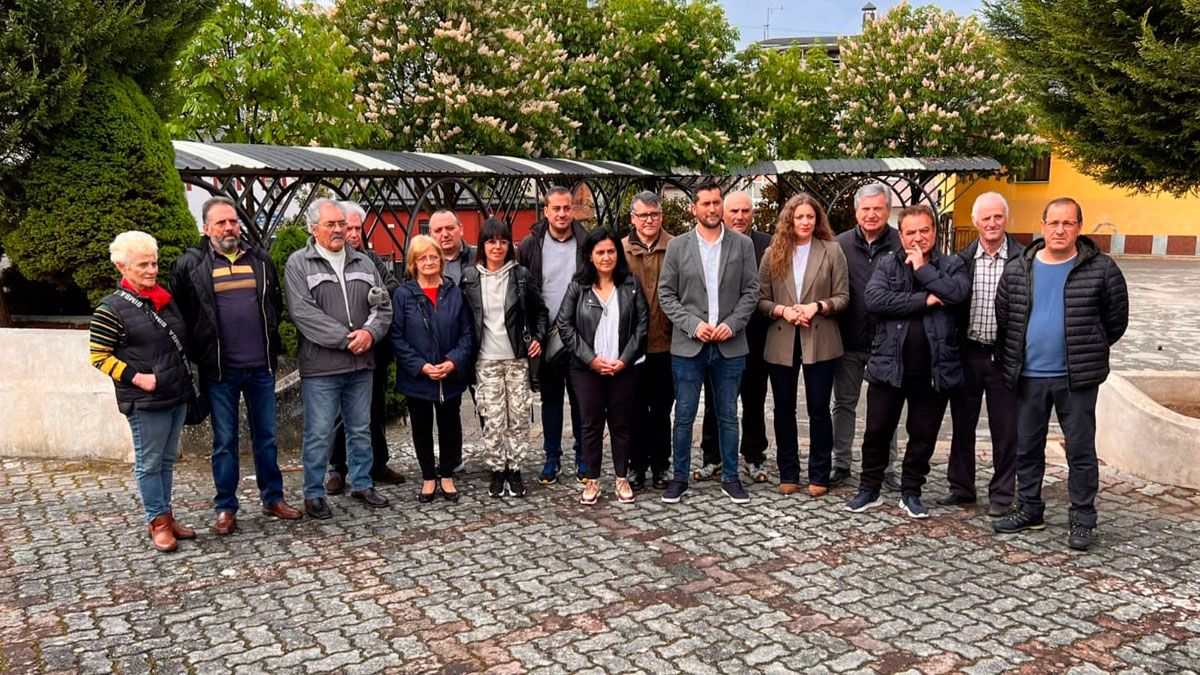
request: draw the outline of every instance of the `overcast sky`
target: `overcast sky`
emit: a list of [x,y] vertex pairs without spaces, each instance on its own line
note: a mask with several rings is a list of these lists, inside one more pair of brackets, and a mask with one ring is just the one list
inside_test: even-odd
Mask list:
[[[768,8],[774,8],[770,15],[770,37],[785,37],[843,35],[859,33],[861,23],[861,8],[868,0],[720,0],[729,21],[741,34],[740,48],[763,38],[763,25],[767,22]],[[913,5],[934,4],[962,15],[974,13],[982,7],[982,0],[937,0],[930,2],[910,0]],[[881,15],[901,0],[871,0]]]

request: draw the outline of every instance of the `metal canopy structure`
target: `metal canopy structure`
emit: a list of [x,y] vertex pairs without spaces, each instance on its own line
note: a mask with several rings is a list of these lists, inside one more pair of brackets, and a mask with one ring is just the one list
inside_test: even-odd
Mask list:
[[397,229],[383,228],[398,250],[403,250],[411,225],[418,223],[418,214],[440,208],[471,210],[512,221],[518,210],[535,207],[550,187],[559,184],[575,191],[585,186],[590,193],[599,223],[619,227],[622,207],[636,191],[657,186],[662,180],[660,174],[619,162],[587,160],[527,158],[304,147],[174,141],[175,165],[184,182],[214,194],[228,197],[236,201],[249,238],[260,244],[267,244],[288,209],[296,205],[301,211],[313,200],[324,195],[360,203],[369,214],[367,238],[381,222],[393,223]]
[[897,158],[863,159],[785,160],[766,161],[719,176],[695,174],[672,176],[669,181],[690,193],[693,187],[703,181],[716,180],[729,189],[740,188],[759,180],[765,180],[777,188],[781,203],[792,195],[801,192],[809,192],[827,207],[832,220],[852,223],[853,196],[858,187],[869,182],[882,182],[893,191],[893,204],[906,205],[926,204],[940,217],[943,246],[953,246],[952,225],[944,214],[953,210],[954,203],[979,179],[1000,173],[1003,169],[999,161],[986,157],[963,157],[958,158]]
[[[719,175],[678,171],[666,175],[614,161],[505,157],[369,150],[174,141],[175,164],[185,182],[216,195],[226,196],[238,203],[248,238],[265,245],[291,207],[302,209],[321,195],[360,202],[369,214],[367,238],[381,225],[397,249],[402,251],[420,214],[439,208],[471,211],[512,221],[520,210],[536,209],[551,185],[589,192],[598,223],[620,232],[626,227],[625,212],[635,192],[670,185],[689,193],[701,182],[715,180],[730,190],[765,181],[777,188],[781,202],[799,191],[809,192],[825,204],[834,223],[852,223],[853,192],[864,183],[878,181],[891,187],[896,205],[927,204],[941,217],[976,180],[1002,171],[998,161],[985,157],[789,160],[766,161]],[[941,218],[946,235],[952,224]]]

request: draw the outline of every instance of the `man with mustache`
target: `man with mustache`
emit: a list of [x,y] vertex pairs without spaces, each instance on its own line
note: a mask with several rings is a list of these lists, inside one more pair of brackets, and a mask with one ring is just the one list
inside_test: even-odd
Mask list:
[[201,387],[212,403],[212,471],[216,492],[214,533],[227,536],[236,530],[239,476],[239,400],[245,398],[257,481],[264,514],[285,520],[300,519],[302,514],[284,501],[282,474],[277,461],[275,399],[275,373],[282,346],[278,328],[282,310],[282,293],[274,265],[267,252],[242,240],[236,204],[226,197],[214,197],[202,204],[203,235],[198,246],[188,249],[174,264],[171,289],[187,325],[188,358],[198,365]]

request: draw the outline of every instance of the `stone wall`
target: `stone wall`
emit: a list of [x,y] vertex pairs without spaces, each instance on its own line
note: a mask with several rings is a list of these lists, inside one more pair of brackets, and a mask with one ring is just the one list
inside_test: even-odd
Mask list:
[[[126,419],[117,409],[112,381],[90,365],[88,354],[88,332],[82,330],[19,329],[0,328],[0,363],[4,364],[4,374],[0,378],[0,456],[133,462],[133,451],[131,433]],[[303,414],[297,377],[293,376],[282,378],[277,388],[278,443],[282,447],[299,448]],[[207,423],[185,428],[181,443],[182,452],[208,454],[211,448],[211,428]],[[249,438],[243,414],[241,440],[242,450],[249,449]]]

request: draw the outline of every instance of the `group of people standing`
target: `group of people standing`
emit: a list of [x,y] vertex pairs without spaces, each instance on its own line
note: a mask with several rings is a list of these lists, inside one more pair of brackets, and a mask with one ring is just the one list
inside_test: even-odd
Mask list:
[[[1066,197],[1047,204],[1040,238],[1026,250],[1007,232],[1008,206],[996,192],[978,197],[971,214],[980,237],[955,256],[938,252],[936,216],[927,206],[905,207],[891,228],[891,187],[868,182],[854,196],[856,226],[836,237],[820,202],[798,193],[783,204],[772,237],[754,229],[751,197],[708,183],[694,189],[694,227],[676,237],[662,229],[662,201],[651,191],[634,195],[626,238],[602,228],[589,232],[574,217],[570,190],[549,189],[540,220],[518,246],[507,223],[491,217],[481,225],[477,248],[463,242],[459,216],[448,209],[431,214],[428,233],[408,240],[402,282],[362,241],[364,213],[357,204],[317,199],[304,214],[312,237],[285,265],[287,309],[297,329],[303,410],[304,513],[317,520],[333,517],[326,497],[346,491],[370,508],[389,505],[374,484],[405,481],[390,467],[384,424],[388,362],[396,362],[395,389],[405,395],[422,481],[418,501],[458,500],[455,476],[462,462],[461,398],[470,391],[482,426],[491,497],[525,495],[521,469],[530,452],[533,393],[541,392],[544,465],[537,479],[547,485],[561,476],[564,399],[569,399],[581,504],[600,500],[605,427],[610,436],[614,496],[624,504],[652,485],[667,504],[681,502],[692,481],[716,480],[734,504],[750,501],[739,471],[739,444],[749,482],[766,482],[765,392],[773,391],[779,492],[820,497],[852,475],[856,409],[864,377],[868,383],[859,488],[845,508],[858,513],[879,505],[884,487],[900,491],[899,506],[912,518],[928,517],[921,494],[947,404],[954,422],[948,494],[939,505],[975,503],[975,429],[985,394],[994,449],[989,512],[999,533],[1044,527],[1041,488],[1048,418],[1053,407],[1067,437],[1071,506],[1070,546],[1090,546],[1098,481],[1094,442],[1096,388],[1108,373],[1108,349],[1125,331],[1128,305],[1121,271],[1083,235],[1080,205]],[[204,237],[175,263],[169,292],[157,284],[157,244],[143,232],[122,233],[110,248],[121,286],[99,304],[92,322],[92,363],[111,377],[133,433],[138,481],[152,541],[165,552],[196,533],[173,519],[170,481],[179,435],[194,394],[188,362],[196,363],[201,397],[212,404],[215,533],[236,531],[239,399],[245,398],[262,509],[271,516],[294,520],[303,514],[285,502],[276,450],[274,380],[284,290],[267,255],[242,240],[235,203],[217,196],[203,205]],[[802,473],[797,415],[801,379],[809,428],[807,467]],[[706,397],[701,465],[692,471],[693,429],[703,391]],[[907,445],[899,454],[895,434],[907,405]]]

